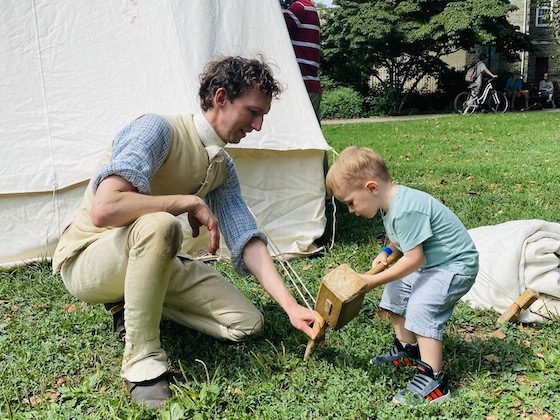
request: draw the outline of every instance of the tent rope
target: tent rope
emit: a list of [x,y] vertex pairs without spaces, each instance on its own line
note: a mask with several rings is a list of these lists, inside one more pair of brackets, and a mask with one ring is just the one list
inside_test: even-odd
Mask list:
[[[330,195],[330,199],[332,206],[332,232],[329,245],[327,246],[327,250],[331,250],[334,246],[334,242],[336,231],[336,204],[334,196]],[[333,163],[339,155],[334,149],[330,149],[333,155]]]
[[51,227],[55,221],[55,225],[54,230],[57,230],[56,234],[59,239],[61,236],[61,232],[60,227],[61,223],[60,219],[58,197],[58,185],[55,181],[52,185],[52,200],[53,210],[50,219],[47,224],[45,234],[45,255],[49,254],[48,250],[50,233]]
[[[316,303],[315,298],[307,288],[296,271],[289,262],[288,260],[282,257],[282,254],[279,248],[268,233],[261,227],[259,225],[259,229],[261,229],[265,235],[273,253],[277,254],[278,258],[276,259],[282,268],[286,276],[290,281],[302,300],[309,309],[313,310],[307,299],[301,290],[297,283],[299,283],[305,291],[310,299],[313,301],[313,306]],[[256,223],[257,219],[251,209],[247,206],[249,211],[253,217]]]
[[296,271],[287,259],[283,258],[280,250],[268,234],[265,233],[273,251],[273,252],[279,256],[277,260],[283,269],[286,275],[290,280],[292,284],[308,308],[312,309],[309,303],[302,292],[295,280],[300,284],[315,306],[316,301],[314,297],[304,283]]

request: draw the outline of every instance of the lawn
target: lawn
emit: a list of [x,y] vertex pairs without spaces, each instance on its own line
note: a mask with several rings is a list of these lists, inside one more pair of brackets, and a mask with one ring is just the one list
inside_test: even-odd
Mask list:
[[[59,277],[51,274],[49,265],[45,263],[0,274],[0,418],[85,418],[178,419],[182,418],[347,419],[471,418],[475,419],[538,418],[560,418],[560,347],[559,322],[534,325],[509,324],[497,330],[495,311],[474,310],[461,302],[447,325],[444,343],[444,368],[451,374],[452,401],[413,408],[397,407],[390,402],[394,392],[405,386],[414,373],[409,369],[380,368],[369,365],[369,359],[392,345],[392,328],[386,320],[376,316],[381,290],[375,290],[366,297],[360,316],[341,330],[327,332],[327,343],[305,363],[302,359],[307,339],[291,328],[282,310],[267,297],[253,279],[237,276],[226,263],[212,263],[261,308],[267,321],[264,339],[238,344],[223,343],[166,321],[162,322],[162,342],[170,358],[174,379],[174,397],[166,409],[159,412],[133,406],[128,400],[119,373],[122,346],[110,331],[110,319],[101,305],[82,304],[67,293]],[[469,228],[517,219],[542,219],[559,222],[560,173],[559,169],[560,113],[532,113],[522,114],[458,116],[415,121],[323,126],[325,137],[338,152],[350,144],[370,146],[384,155],[395,181],[427,191],[447,204]],[[381,221],[355,218],[338,205],[335,246],[323,256],[291,262],[314,294],[326,270],[346,262],[358,271],[365,271],[384,240]]]

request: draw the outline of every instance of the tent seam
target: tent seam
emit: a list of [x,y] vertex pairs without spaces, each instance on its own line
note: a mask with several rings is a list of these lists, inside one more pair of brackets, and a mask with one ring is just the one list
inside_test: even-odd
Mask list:
[[173,7],[171,4],[172,0],[168,0],[167,2],[173,22],[174,30],[176,36],[176,40],[178,43],[182,64],[183,62],[183,69],[186,74],[188,80],[189,78],[190,72],[189,72],[185,55],[183,50],[183,46],[181,42],[181,38],[179,32],[175,14]]
[[49,231],[54,220],[58,226],[59,234],[60,237],[60,220],[59,216],[56,196],[58,187],[55,165],[54,164],[52,125],[50,119],[50,114],[49,105],[46,88],[45,74],[44,70],[41,45],[39,33],[39,27],[37,11],[36,0],[32,0],[33,15],[35,27],[36,42],[38,50],[39,62],[39,68],[41,79],[43,97],[45,109],[45,116],[47,125],[50,154],[50,159],[53,181],[52,186],[53,200],[52,198],[53,211],[51,219],[47,225],[45,243],[45,247],[48,247]]

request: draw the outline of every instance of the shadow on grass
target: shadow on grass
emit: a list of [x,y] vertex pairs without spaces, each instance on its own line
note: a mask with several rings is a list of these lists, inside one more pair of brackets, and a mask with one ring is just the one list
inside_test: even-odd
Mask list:
[[466,340],[460,336],[454,335],[446,336],[444,343],[444,365],[446,365],[446,369],[452,372],[453,380],[458,381],[475,376],[479,376],[483,371],[492,374],[512,373],[521,370],[521,365],[525,366],[530,365],[530,359],[534,358],[533,352],[530,347],[525,347],[517,343],[513,339],[483,338],[479,338],[471,340]]
[[205,375],[203,365],[195,360],[203,361],[210,373],[220,370],[220,376],[231,379],[237,377],[237,370],[245,371],[244,375],[251,375],[251,371],[259,370],[259,358],[267,360],[273,371],[276,359],[297,357],[302,359],[307,341],[307,336],[292,327],[284,311],[277,304],[270,303],[260,309],[264,316],[265,322],[264,332],[262,336],[252,338],[240,343],[217,339],[168,320],[161,321],[161,337],[162,345],[168,354],[174,373],[180,372],[179,362],[190,372],[196,375]]

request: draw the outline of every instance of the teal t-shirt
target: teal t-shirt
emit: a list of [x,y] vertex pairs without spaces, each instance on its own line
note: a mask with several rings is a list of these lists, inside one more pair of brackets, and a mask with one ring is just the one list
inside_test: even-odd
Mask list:
[[425,259],[424,269],[435,267],[441,268],[461,275],[475,275],[478,271],[478,252],[472,240],[463,224],[453,212],[429,194],[406,186],[398,185],[392,198],[388,212],[382,216],[385,229],[390,240],[396,244],[401,251],[406,252],[421,244]]

